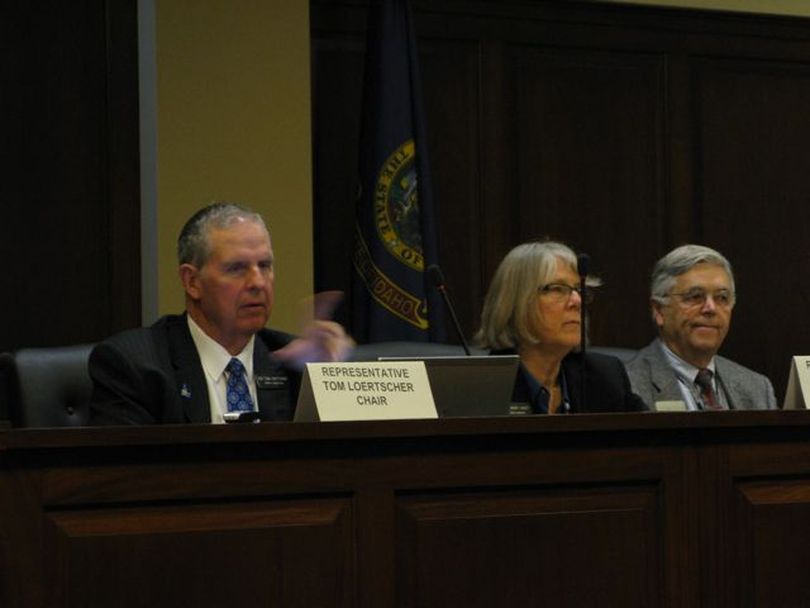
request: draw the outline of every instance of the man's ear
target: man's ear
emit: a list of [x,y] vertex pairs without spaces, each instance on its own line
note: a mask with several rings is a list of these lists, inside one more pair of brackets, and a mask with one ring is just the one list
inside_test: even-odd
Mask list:
[[199,271],[193,264],[186,263],[179,266],[179,276],[185,292],[187,296],[194,300],[200,300]]
[[663,305],[659,302],[651,298],[650,302],[652,318],[657,328],[662,328],[664,321],[664,319],[662,311]]

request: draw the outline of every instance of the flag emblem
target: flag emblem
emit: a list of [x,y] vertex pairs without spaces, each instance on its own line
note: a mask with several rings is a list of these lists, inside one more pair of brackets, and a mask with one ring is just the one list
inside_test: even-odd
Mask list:
[[426,330],[429,326],[425,301],[412,294],[405,288],[399,285],[376,265],[358,228],[353,260],[356,271],[375,301],[395,316],[420,330]]
[[374,209],[376,226],[380,239],[389,253],[402,263],[422,273],[424,267],[418,198],[417,173],[415,163],[415,148],[413,138],[404,143],[387,158],[380,171],[374,194]]

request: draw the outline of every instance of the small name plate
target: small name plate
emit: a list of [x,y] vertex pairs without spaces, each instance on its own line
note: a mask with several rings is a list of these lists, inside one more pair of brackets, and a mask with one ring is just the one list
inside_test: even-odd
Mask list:
[[783,409],[808,409],[808,403],[810,403],[810,356],[793,356],[791,362],[787,388],[784,402]]
[[673,400],[671,401],[659,401],[655,402],[655,411],[662,412],[682,412],[687,411],[686,403],[681,400]]
[[305,369],[295,415],[295,421],[342,421],[438,418],[424,362],[418,361],[403,361],[399,362],[322,363],[307,363]]

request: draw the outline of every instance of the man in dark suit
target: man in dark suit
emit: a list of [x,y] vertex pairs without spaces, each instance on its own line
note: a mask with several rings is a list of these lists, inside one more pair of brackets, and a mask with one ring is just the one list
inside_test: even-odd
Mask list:
[[733,272],[727,259],[717,251],[700,245],[684,245],[673,250],[657,262],[652,274],[651,295],[651,312],[660,336],[641,351],[626,367],[634,391],[653,409],[719,410],[738,409],[772,409],[777,407],[772,383],[764,376],[717,354],[729,329],[736,295]]
[[90,409],[90,424],[206,423],[246,417],[267,420],[291,420],[300,382],[300,369],[305,361],[333,361],[343,359],[353,344],[340,325],[317,316],[299,338],[265,328],[274,303],[274,260],[269,232],[260,216],[246,208],[228,203],[216,203],[203,208],[188,220],[178,239],[179,274],[185,293],[186,313],[163,317],[150,327],[125,331],[99,344],[90,355],[89,370],[94,386]]

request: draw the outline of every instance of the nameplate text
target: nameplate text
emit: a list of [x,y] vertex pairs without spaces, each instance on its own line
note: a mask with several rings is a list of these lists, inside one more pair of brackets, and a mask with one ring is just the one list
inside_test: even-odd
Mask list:
[[437,413],[424,363],[420,361],[400,361],[396,362],[323,363],[308,363],[305,369],[295,417],[295,421],[343,421],[436,418]]

